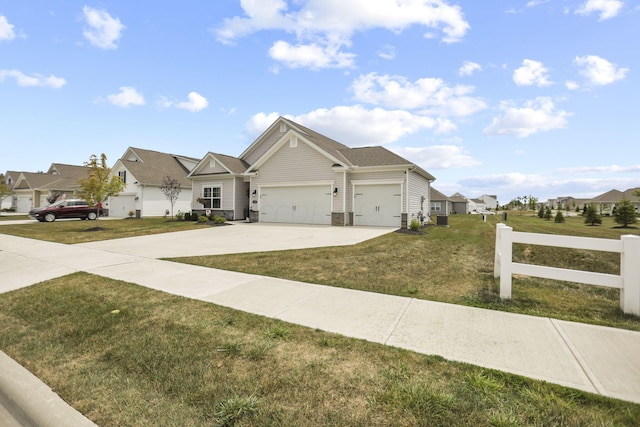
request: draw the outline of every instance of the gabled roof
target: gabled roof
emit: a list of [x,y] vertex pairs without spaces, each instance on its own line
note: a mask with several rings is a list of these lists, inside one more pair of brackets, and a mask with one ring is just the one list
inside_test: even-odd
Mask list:
[[[175,155],[149,150],[139,148],[129,147],[121,159],[117,160],[126,168],[140,185],[161,186],[163,177],[168,176],[177,180],[184,187],[190,187],[191,183],[187,178],[189,171],[177,160]],[[126,157],[131,157],[137,160],[127,160]]]
[[468,200],[466,197],[459,193],[456,193],[449,197],[449,199],[453,202],[468,202]]
[[[206,162],[211,159],[215,159],[224,169],[226,169],[228,174],[241,175],[251,166],[243,160],[235,157],[218,153],[208,152],[198,163],[187,177],[192,177],[200,175],[199,171]],[[201,175],[207,175],[206,173]]]
[[595,202],[616,202],[620,201],[623,197],[623,193],[615,189],[614,189],[593,198],[592,201]]
[[443,200],[447,201],[451,201],[451,199],[436,189],[432,186],[430,186],[430,200],[435,201]]
[[429,180],[436,180],[433,176],[418,166],[385,148],[380,146],[351,148],[317,132],[283,117],[279,117],[240,157],[242,159],[264,140],[271,131],[280,123],[286,123],[290,130],[281,135],[250,168],[259,167],[280,146],[287,140],[293,131],[305,139],[338,165],[347,168],[370,167],[406,167],[416,171]]

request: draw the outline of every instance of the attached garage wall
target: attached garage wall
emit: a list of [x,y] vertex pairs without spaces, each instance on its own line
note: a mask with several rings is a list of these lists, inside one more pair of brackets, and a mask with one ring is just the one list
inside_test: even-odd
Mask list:
[[260,222],[331,225],[332,186],[326,185],[261,187],[260,200]]
[[403,186],[399,183],[354,183],[354,209],[353,213],[355,226],[381,226],[400,227],[402,223],[402,194]]
[[[141,216],[144,217],[164,216],[167,210],[171,211],[171,207],[170,202],[162,192],[159,187],[154,187],[144,186],[142,189],[142,198]],[[173,211],[175,215],[178,211],[187,212],[191,210],[191,197],[192,193],[191,189],[182,189],[180,194],[174,205]]]
[[27,213],[31,210],[32,206],[31,196],[27,195],[17,195],[17,202],[16,211],[19,213]]
[[422,176],[409,170],[409,199],[408,222],[417,217],[420,211],[426,217],[430,213],[429,186],[429,181]]
[[122,194],[116,197],[111,197],[107,206],[109,216],[119,218],[125,218],[129,216],[129,212],[133,211],[135,216],[136,210],[136,204],[135,195],[124,195]]

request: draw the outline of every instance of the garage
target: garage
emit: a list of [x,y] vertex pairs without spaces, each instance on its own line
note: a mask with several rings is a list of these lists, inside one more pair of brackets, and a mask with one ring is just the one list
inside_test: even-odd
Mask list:
[[19,213],[28,213],[31,209],[32,208],[31,197],[27,195],[18,195],[17,198],[16,203],[17,201],[16,211]]
[[124,218],[128,217],[131,211],[135,213],[136,209],[135,195],[120,195],[116,197],[112,197],[109,199],[108,214],[111,217],[117,217]]
[[371,184],[367,185],[354,185],[354,225],[359,226],[380,226],[401,227],[402,193],[402,188],[400,184]]
[[331,210],[332,194],[330,185],[314,185],[312,186],[261,187],[260,196],[260,222],[306,224],[331,225]]

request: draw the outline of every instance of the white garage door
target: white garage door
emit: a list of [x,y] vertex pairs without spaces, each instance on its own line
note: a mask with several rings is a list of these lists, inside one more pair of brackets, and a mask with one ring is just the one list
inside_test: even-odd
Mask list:
[[260,199],[260,221],[265,222],[331,225],[331,187],[326,185],[320,186],[270,187],[262,187]]
[[136,203],[134,195],[122,195],[120,196],[109,198],[108,215],[111,217],[116,217],[125,218],[129,216],[129,212],[131,211],[135,212],[136,208]]
[[30,210],[32,205],[30,196],[23,196],[19,195],[18,194],[16,204],[17,202],[16,210],[17,208],[17,212],[22,213],[28,213]]
[[359,185],[355,186],[354,210],[354,225],[369,226],[382,226],[401,227],[401,184],[376,184],[374,185]]

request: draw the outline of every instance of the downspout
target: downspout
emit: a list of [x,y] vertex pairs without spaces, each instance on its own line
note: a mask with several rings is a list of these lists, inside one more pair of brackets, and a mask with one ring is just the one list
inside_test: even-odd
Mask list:
[[[342,191],[343,204],[342,209],[343,207],[343,225],[347,225],[348,221],[348,215],[346,207],[347,193],[346,195],[347,185],[347,172],[345,168],[343,171],[343,193]],[[353,224],[348,224],[351,225]]]
[[410,221],[409,214],[409,206],[410,188],[409,190],[410,184],[410,173],[411,169],[407,168],[406,173],[406,185],[405,194],[406,192],[405,199],[405,212],[407,215],[407,219],[408,223]]
[[233,217],[234,221],[236,218],[236,206],[235,202],[236,194],[236,178],[234,175],[233,179],[232,192],[233,190],[232,199]]

